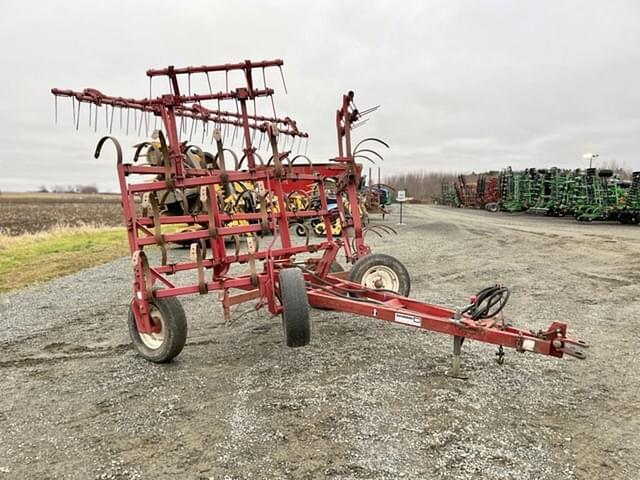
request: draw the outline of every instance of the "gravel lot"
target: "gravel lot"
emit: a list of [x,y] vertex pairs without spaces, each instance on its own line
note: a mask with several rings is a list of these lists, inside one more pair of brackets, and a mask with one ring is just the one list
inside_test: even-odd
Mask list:
[[463,366],[470,378],[465,381],[448,378],[452,338],[333,312],[313,311],[314,328],[311,346],[295,350],[284,348],[279,318],[252,311],[225,327],[216,295],[185,297],[183,303],[190,322],[188,344],[180,357],[170,365],[153,365],[139,358],[130,347],[125,322],[132,275],[127,258],[0,298],[0,433],[0,479],[222,479],[333,478],[354,479],[431,478],[454,479],[638,479],[640,463],[640,371],[633,366],[639,356],[636,329],[640,308],[640,227],[576,223],[570,220],[409,205],[400,235],[372,242],[378,252],[391,253],[406,263],[413,280],[412,296],[451,306],[464,304],[470,294],[499,280],[514,290],[506,312],[516,325],[542,329],[555,319],[569,321],[570,333],[593,344],[586,361],[548,358],[508,351],[504,366],[496,365],[493,347],[472,342],[463,345]]

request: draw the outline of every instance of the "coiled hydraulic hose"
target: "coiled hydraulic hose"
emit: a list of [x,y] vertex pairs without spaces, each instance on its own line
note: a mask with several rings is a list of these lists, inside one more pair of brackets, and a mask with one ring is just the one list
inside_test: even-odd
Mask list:
[[506,286],[500,285],[496,285],[482,289],[475,297],[473,303],[466,307],[462,313],[468,313],[474,321],[493,317],[499,313],[506,305],[510,295],[510,290]]

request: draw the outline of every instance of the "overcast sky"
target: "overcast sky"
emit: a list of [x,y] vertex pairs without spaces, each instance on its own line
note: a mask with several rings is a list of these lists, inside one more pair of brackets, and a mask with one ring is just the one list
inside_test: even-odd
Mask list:
[[[640,169],[640,1],[481,1],[347,2],[134,1],[82,1],[38,2],[3,0],[0,21],[0,93],[0,190],[22,190],[55,185],[94,183],[104,190],[117,190],[114,162],[106,156],[95,161],[91,153],[105,126],[95,134],[84,117],[79,132],[72,128],[70,101],[60,101],[58,126],[54,122],[52,87],[79,89],[92,86],[112,95],[144,97],[148,94],[147,68],[171,65],[182,66],[282,58],[289,94],[282,92],[277,71],[268,76],[268,83],[276,88],[278,115],[290,114],[310,134],[309,155],[318,161],[336,154],[334,115],[342,93],[353,88],[359,108],[383,105],[356,134],[385,138],[393,147],[382,164],[383,175],[415,169],[465,171],[534,166],[582,166],[584,152],[598,152],[604,161],[614,160],[627,168]],[[128,147],[140,139],[113,130]],[[165,85],[154,83],[154,94]]]

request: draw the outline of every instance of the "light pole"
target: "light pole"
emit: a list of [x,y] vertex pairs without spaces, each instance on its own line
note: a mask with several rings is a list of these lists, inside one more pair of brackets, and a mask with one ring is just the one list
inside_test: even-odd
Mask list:
[[600,155],[596,153],[586,153],[582,155],[584,159],[589,159],[589,168],[592,168],[593,160],[597,159]]

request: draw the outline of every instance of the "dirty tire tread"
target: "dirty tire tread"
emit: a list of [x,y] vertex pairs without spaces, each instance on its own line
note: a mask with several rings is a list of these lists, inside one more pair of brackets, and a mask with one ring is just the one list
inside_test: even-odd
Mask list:
[[297,268],[287,268],[281,270],[279,274],[280,292],[283,309],[282,317],[285,336],[286,345],[293,348],[305,346],[310,342],[311,328],[309,313],[309,306],[305,284],[303,275],[301,270]]
[[380,265],[386,266],[394,271],[398,277],[399,281],[399,287],[398,294],[405,297],[409,297],[411,286],[411,281],[410,276],[404,264],[394,257],[384,254],[370,254],[359,259],[352,268],[349,273],[349,280],[355,283],[362,284],[362,277],[369,268]]
[[165,363],[170,361],[181,353],[186,342],[187,334],[187,321],[185,312],[181,304],[177,298],[171,297],[164,298],[155,298],[151,301],[160,311],[163,317],[166,329],[166,335],[165,342],[157,349],[150,349],[142,342],[137,329],[133,312],[130,307],[128,318],[128,324],[130,337],[135,348],[140,355],[144,358],[155,363]]

